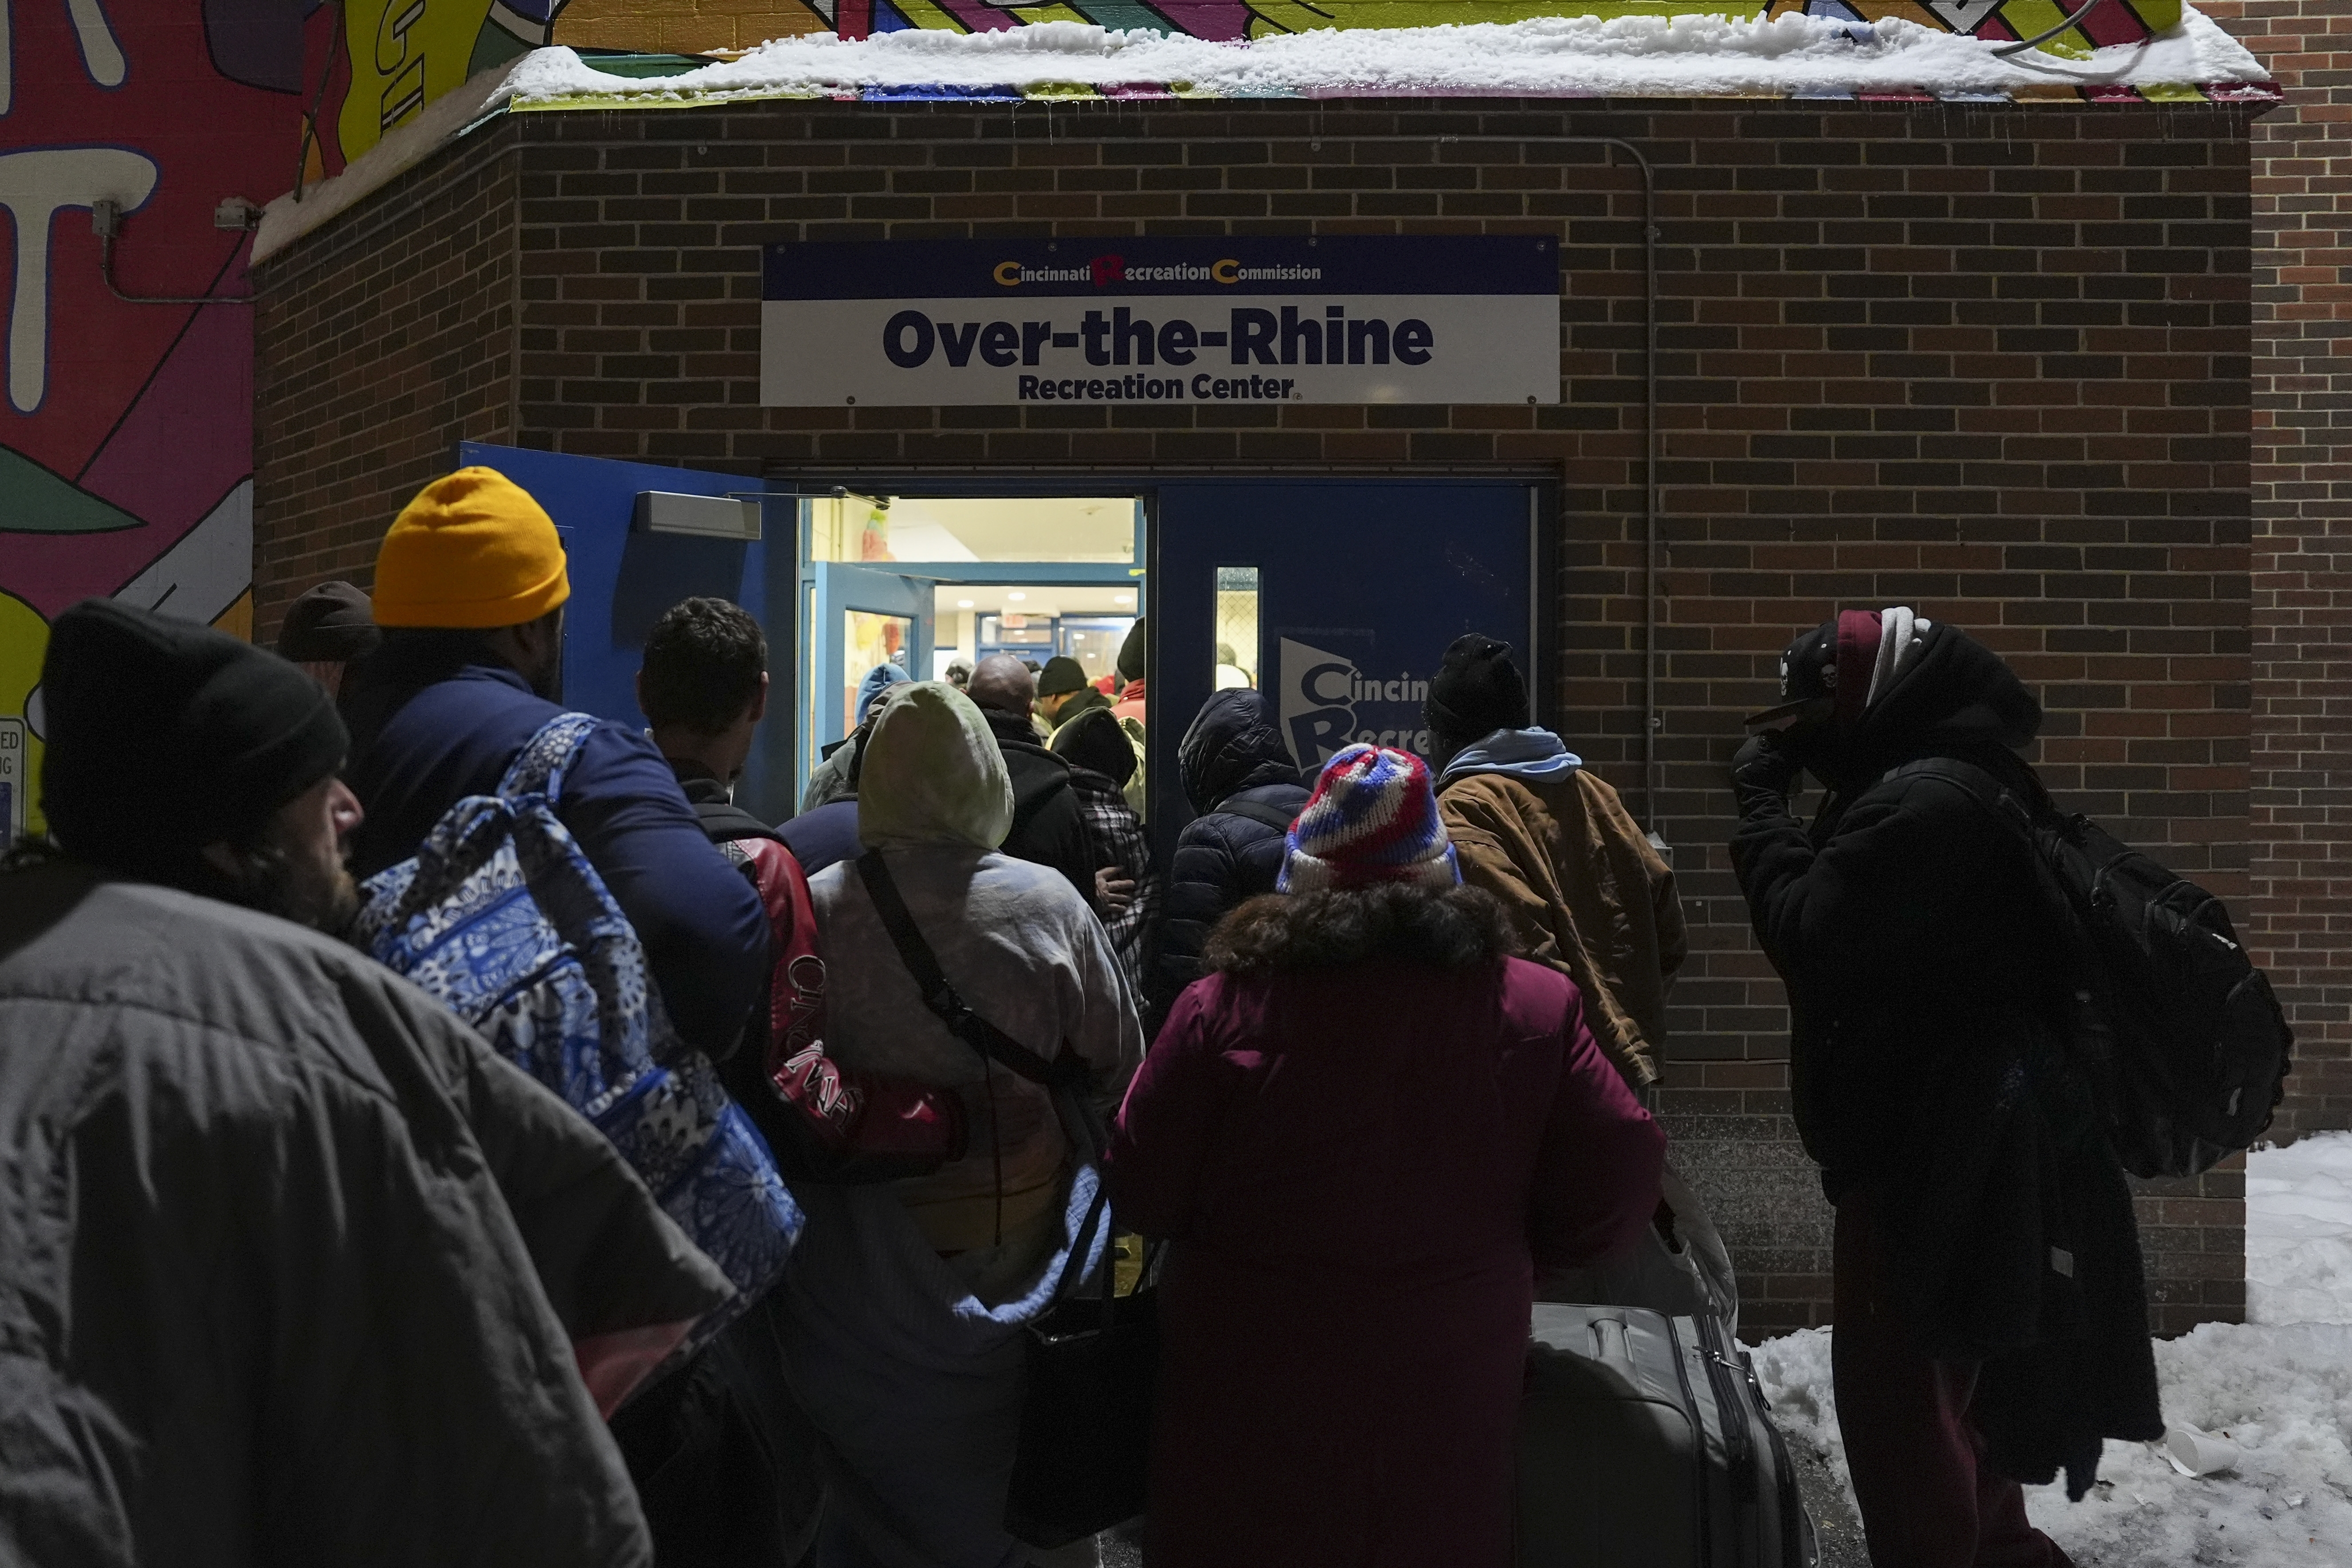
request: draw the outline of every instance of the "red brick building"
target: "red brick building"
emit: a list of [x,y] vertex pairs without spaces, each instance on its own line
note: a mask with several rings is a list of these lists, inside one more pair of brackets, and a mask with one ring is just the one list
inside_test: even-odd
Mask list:
[[[2255,104],[1470,100],[967,105],[814,101],[494,117],[260,264],[257,629],[320,576],[364,577],[385,521],[465,439],[821,484],[960,475],[1468,473],[1527,477],[1557,510],[1557,574],[1537,585],[1557,634],[1547,693],[1554,724],[1673,846],[1697,954],[1676,990],[1664,1114],[1745,1270],[1750,1331],[1826,1318],[1828,1213],[1787,1117],[1784,1010],[1727,868],[1724,764],[1790,634],[1838,608],[1900,603],[1970,627],[2013,661],[2052,711],[2037,758],[2055,790],[2250,910],[2315,1059],[2295,1080],[2294,1125],[2343,1118],[2346,990],[2325,784],[2333,710],[2309,689],[2340,630],[2321,613],[2332,520],[2284,479],[2280,397],[2311,400],[2271,358],[2252,363],[2255,153],[2280,163]],[[1549,405],[763,407],[759,401],[760,246],[793,238],[1472,232],[1555,236],[1561,247],[1563,401]],[[2169,1331],[2243,1309],[2242,1180],[2226,1171],[2142,1198],[2158,1326]],[[1655,764],[1644,769],[1644,379],[1654,369],[1659,425]],[[1645,357],[1643,180],[1592,137],[1631,142],[1655,171],[1657,342]],[[2250,486],[2256,387],[2262,388],[2263,479]]]

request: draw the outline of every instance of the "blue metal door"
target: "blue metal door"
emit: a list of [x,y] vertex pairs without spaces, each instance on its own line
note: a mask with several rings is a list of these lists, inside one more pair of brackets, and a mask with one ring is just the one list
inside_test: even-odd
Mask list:
[[564,700],[572,708],[637,727],[646,724],[634,693],[646,633],[661,613],[687,596],[721,596],[740,605],[767,629],[772,700],[737,794],[746,808],[770,821],[788,815],[792,807],[793,727],[785,696],[793,689],[792,616],[795,515],[789,497],[765,508],[761,539],[747,541],[632,531],[637,495],[646,491],[711,497],[757,494],[761,481],[741,477],[467,442],[458,445],[458,463],[493,468],[532,494],[555,521],[564,540],[572,591],[564,624]]
[[[1539,552],[1537,489],[1527,481],[1387,479],[1162,483],[1155,522],[1150,825],[1163,857],[1192,813],[1178,780],[1179,742],[1214,685],[1247,676],[1275,701],[1295,758],[1309,771],[1351,742],[1369,742],[1427,754],[1423,712],[1427,682],[1453,638],[1474,629],[1514,644],[1523,669],[1538,669],[1535,579]],[[1229,666],[1217,647],[1241,637],[1249,595],[1255,594],[1255,646],[1231,646]]]

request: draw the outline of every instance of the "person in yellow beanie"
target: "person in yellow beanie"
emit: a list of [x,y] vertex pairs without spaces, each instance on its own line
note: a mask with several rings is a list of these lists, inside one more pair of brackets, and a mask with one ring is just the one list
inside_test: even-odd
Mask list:
[[396,518],[380,550],[373,596],[374,619],[379,626],[490,629],[530,623],[561,607],[571,595],[562,547],[553,521],[530,494],[491,468],[475,467],[459,470],[426,487]]
[[[550,515],[528,492],[495,469],[465,468],[428,484],[394,520],[377,553],[372,605],[383,642],[348,679],[341,704],[353,741],[347,779],[369,813],[352,844],[352,871],[363,879],[413,855],[445,813],[462,797],[492,792],[526,740],[562,710],[563,607],[571,593],[561,538]],[[666,1007],[685,1041],[718,1061],[730,1053],[765,979],[768,938],[764,910],[751,887],[709,841],[662,754],[634,727],[604,719],[597,724],[563,782],[557,810],[637,931]]]

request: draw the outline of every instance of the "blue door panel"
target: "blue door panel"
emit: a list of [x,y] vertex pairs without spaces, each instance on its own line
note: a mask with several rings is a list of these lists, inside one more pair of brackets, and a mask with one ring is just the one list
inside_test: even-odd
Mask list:
[[[760,481],[730,475],[467,442],[458,445],[458,464],[491,467],[530,493],[550,514],[563,535],[572,589],[564,626],[564,699],[568,706],[634,726],[645,725],[634,691],[645,636],[657,616],[685,597],[720,596],[739,604],[768,628],[773,691],[791,690],[790,586],[793,554],[793,514],[789,504],[768,507],[761,541],[748,542],[632,531],[635,497],[641,490],[717,496],[757,491]],[[774,721],[762,726],[738,795],[750,810],[780,817],[790,806],[770,809],[772,786],[789,786],[792,726],[778,700]],[[781,522],[782,542],[772,549],[783,574],[772,603],[771,549]]]
[[1192,816],[1177,771],[1181,735],[1213,689],[1217,568],[1256,567],[1259,585],[1259,685],[1276,704],[1295,757],[1310,772],[1335,752],[1361,739],[1427,754],[1422,711],[1428,680],[1452,639],[1476,630],[1513,644],[1523,668],[1533,663],[1533,492],[1525,481],[1300,479],[1277,481],[1164,483],[1158,489],[1151,692],[1153,715],[1151,830],[1162,855]]

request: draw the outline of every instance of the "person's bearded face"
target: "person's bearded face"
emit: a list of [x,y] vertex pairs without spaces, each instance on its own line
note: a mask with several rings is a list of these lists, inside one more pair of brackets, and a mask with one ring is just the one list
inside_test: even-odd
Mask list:
[[220,844],[207,847],[205,857],[229,883],[226,895],[239,903],[331,934],[341,934],[360,907],[356,886],[345,865],[345,843],[363,815],[354,794],[331,773],[285,804],[273,816],[259,843],[240,852]]

